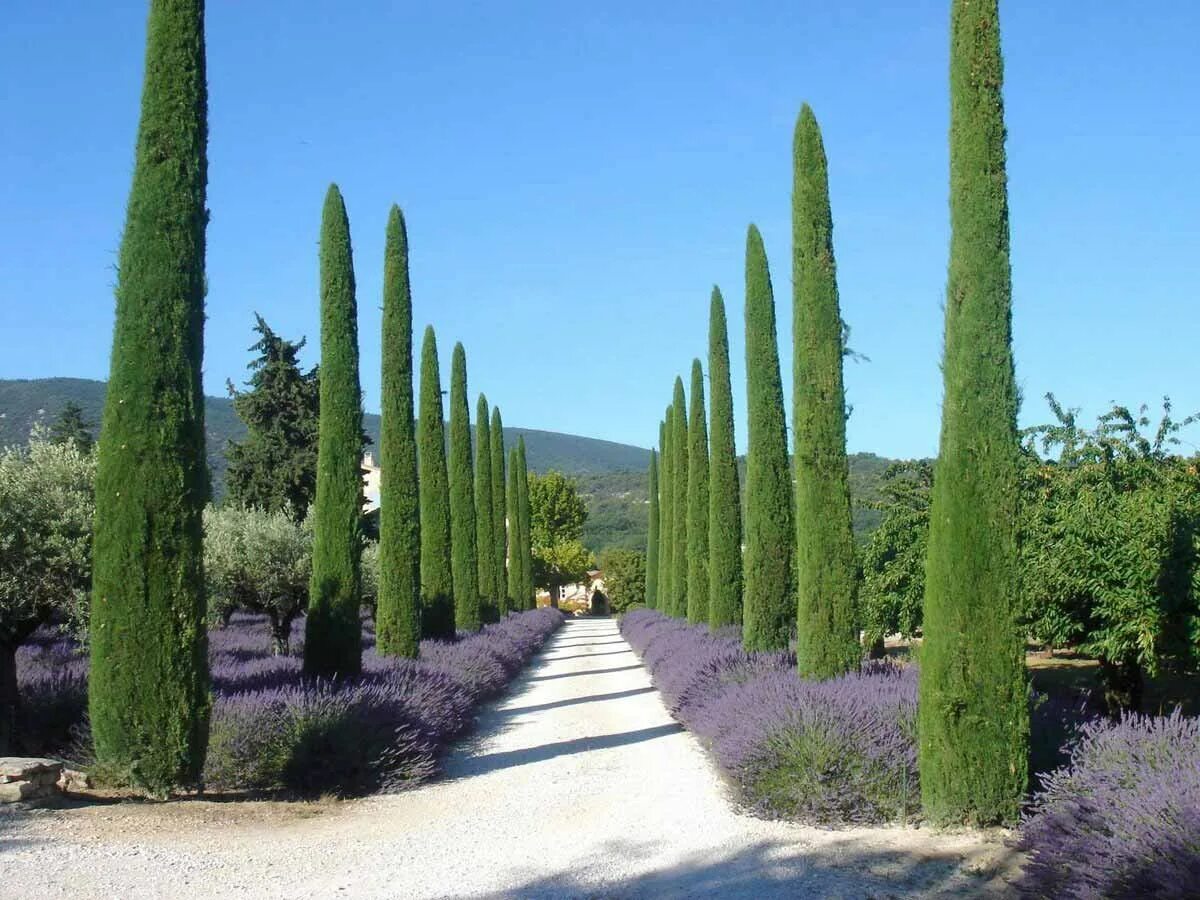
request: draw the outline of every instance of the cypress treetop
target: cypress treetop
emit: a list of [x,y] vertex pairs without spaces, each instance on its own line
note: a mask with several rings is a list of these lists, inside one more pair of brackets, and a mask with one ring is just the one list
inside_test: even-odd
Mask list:
[[711,299],[709,337],[709,369],[711,392],[711,434],[709,500],[709,624],[713,630],[729,625],[742,625],[742,540],[740,487],[734,438],[733,407],[726,318],[723,296],[715,285]]
[[687,600],[686,613],[689,623],[708,622],[709,602],[709,577],[708,573],[709,539],[708,530],[709,508],[709,460],[702,366],[698,358],[692,364],[690,417],[688,430],[689,446],[687,507]]
[[514,446],[509,451],[507,466],[506,505],[506,516],[508,523],[508,551],[507,580],[509,609],[516,612],[523,611],[525,607],[522,602],[522,556],[520,552],[521,540],[521,525],[519,491],[518,463],[517,450]]
[[435,334],[431,325],[424,332],[421,363],[420,404],[418,423],[419,493],[420,507],[422,630],[424,638],[453,638],[455,631],[454,597],[451,564],[451,533],[449,493],[439,367]]
[[673,484],[674,455],[671,444],[674,404],[667,407],[660,431],[661,462],[660,473],[660,533],[658,609],[667,614],[671,614],[674,521],[673,512],[674,489]]
[[336,185],[330,185],[324,205],[320,249],[321,291],[321,360],[317,490],[314,503],[312,571],[306,627],[304,666],[307,675],[324,677],[357,675],[361,668],[361,514],[363,504],[361,458],[363,439],[357,332],[357,312],[349,224],[342,196]]
[[686,401],[682,379],[678,376],[675,382],[672,421],[672,451],[673,457],[672,480],[672,515],[673,525],[670,604],[668,610],[672,616],[686,617],[688,606],[687,596],[688,586],[687,555],[688,549],[688,488],[689,478],[688,461],[689,451]]
[[379,447],[381,473],[380,496],[379,584],[376,614],[377,646],[379,654],[417,657],[420,638],[420,519],[413,388],[412,311],[408,264],[408,246],[404,218],[398,206],[391,206],[386,231],[383,300],[382,351],[382,403]]
[[646,567],[646,580],[645,605],[651,609],[656,608],[657,601],[660,513],[658,489],[658,473],[657,452],[652,448],[648,474],[649,515]]
[[507,544],[505,452],[502,419],[499,407],[494,407],[491,416],[490,443],[490,456],[494,543],[492,553],[494,574],[493,579],[500,616],[505,615],[509,611],[506,566]]
[[743,640],[748,650],[786,649],[795,616],[795,604],[792,583],[792,563],[794,542],[792,492],[772,286],[764,246],[759,230],[753,224],[748,228],[746,262],[746,343],[748,434],[744,575]]
[[1016,420],[1018,400],[1011,344],[1011,283],[999,20],[996,0],[953,3],[951,38],[951,243],[946,305],[942,428],[931,497],[919,697],[919,765],[923,808],[931,822],[985,824],[1014,821],[1027,783],[1029,722],[1023,639],[1015,621],[1019,610],[1017,524],[1019,447]]
[[819,126],[809,106],[804,104],[797,123],[794,140],[793,243],[794,426],[795,434],[798,619],[797,624],[797,669],[802,677],[829,678],[857,668],[861,655],[855,619],[855,606],[858,576],[852,526],[846,448],[843,373],[843,325],[839,305],[825,152]]
[[516,459],[518,495],[518,511],[520,519],[520,544],[522,584],[521,609],[532,609],[535,605],[535,590],[532,559],[532,530],[530,498],[526,449],[523,436],[518,438]]
[[487,617],[495,618],[498,593],[495,582],[493,518],[492,505],[490,430],[490,415],[489,406],[485,395],[480,394],[477,403],[475,455],[475,505],[477,532],[476,543],[479,591],[489,607]]
[[452,575],[456,628],[463,631],[477,631],[481,625],[481,610],[478,578],[477,535],[470,421],[467,397],[467,378],[465,352],[462,343],[456,343],[452,356],[451,384],[449,486],[450,498],[452,562]]
[[145,66],[135,164],[119,258],[111,364],[98,450],[90,632],[89,713],[97,760],[127,774],[134,783],[155,796],[165,795],[172,787],[197,783],[204,762],[210,710],[202,546],[202,511],[209,495],[202,385],[207,159],[207,98],[203,0],[152,0],[149,12]]

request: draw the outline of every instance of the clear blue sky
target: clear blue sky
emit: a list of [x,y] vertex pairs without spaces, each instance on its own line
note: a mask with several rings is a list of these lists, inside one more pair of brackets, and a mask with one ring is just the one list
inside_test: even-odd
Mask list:
[[[902,456],[935,453],[941,392],[939,368],[947,245],[948,0],[718,3],[533,3],[253,2],[209,0],[208,42],[211,113],[206,391],[221,395],[225,379],[243,380],[256,309],[284,336],[308,335],[312,361],[317,344],[317,236],[324,189],[336,180],[347,198],[354,240],[366,408],[378,410],[381,259],[387,209],[398,201],[409,219],[416,328],[435,324],[445,364],[456,339],[467,347],[470,386],[501,406],[507,423],[651,445],[675,375],[705,352],[709,290],[718,282],[729,304],[740,449],[744,449],[743,254],[746,224],[754,220],[765,234],[776,292],[786,381],[790,381],[790,158],[792,126],[802,101],[810,101],[822,125],[828,151],[843,313],[867,362],[847,365],[850,449]],[[1003,2],[1017,365],[1026,423],[1046,420],[1045,391],[1094,415],[1114,400],[1133,404],[1171,394],[1181,412],[1200,407],[1196,309],[1200,270],[1199,3],[1183,0],[1152,3]],[[143,59],[145,3],[115,0],[52,4],[7,0],[0,46],[0,377],[107,376],[114,267],[129,183]]]

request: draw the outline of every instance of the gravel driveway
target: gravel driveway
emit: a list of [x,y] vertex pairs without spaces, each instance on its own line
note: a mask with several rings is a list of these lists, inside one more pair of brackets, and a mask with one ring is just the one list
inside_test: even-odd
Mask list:
[[410,793],[355,801],[306,803],[179,801],[168,804],[132,803],[0,814],[0,898],[244,897],[249,898],[643,897],[826,898],[981,896],[1001,893],[1015,863],[996,837],[895,828],[830,831],[759,820],[736,813],[718,776],[697,742],[670,719],[641,665],[610,620],[568,620],[503,698],[481,711],[475,737],[457,746],[446,760],[446,777]]

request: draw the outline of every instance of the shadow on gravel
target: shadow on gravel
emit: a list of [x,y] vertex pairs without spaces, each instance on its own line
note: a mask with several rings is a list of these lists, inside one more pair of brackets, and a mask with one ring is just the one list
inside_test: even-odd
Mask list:
[[614,673],[628,671],[643,668],[641,664],[634,664],[634,665],[615,667],[610,668],[575,671],[550,675],[538,676],[532,676],[524,679],[529,682],[537,682],[572,677]]
[[642,687],[622,691],[578,697],[527,706],[498,708],[490,713],[497,718],[505,718],[517,715],[537,712],[595,702],[599,702],[624,698],[652,692],[656,689],[652,687]]
[[620,640],[585,640],[574,643],[556,643],[552,646],[548,646],[547,649],[554,649],[578,647],[591,646],[618,645],[627,643],[622,639]]
[[452,779],[465,778],[513,767],[591,751],[619,747],[656,739],[680,732],[683,728],[675,723],[616,734],[572,739],[524,749],[461,758],[453,764],[453,771],[448,763],[445,777]]
[[653,842],[610,842],[568,871],[550,875],[509,890],[489,895],[491,899],[518,898],[525,900],[565,900],[569,898],[618,898],[622,900],[707,897],[759,900],[771,898],[871,898],[883,900],[917,897],[1000,897],[1009,895],[1004,873],[1012,867],[1012,851],[1005,851],[982,871],[971,870],[956,852],[926,853],[856,848],[853,837],[834,843],[805,849],[795,843],[765,840],[735,853],[716,858],[709,852],[694,855],[670,868],[620,880],[605,879],[604,873],[614,859],[626,864],[652,864],[658,848]]
[[[543,656],[541,659],[548,662],[553,662],[574,659],[581,659],[612,655],[633,655],[632,649],[617,651],[606,651],[598,653],[588,654],[581,654],[566,656]],[[548,650],[554,650],[559,648],[552,647]]]

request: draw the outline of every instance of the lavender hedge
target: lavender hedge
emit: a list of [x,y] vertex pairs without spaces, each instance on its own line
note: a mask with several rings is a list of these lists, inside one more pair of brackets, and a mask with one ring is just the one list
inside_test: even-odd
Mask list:
[[[452,642],[425,641],[417,660],[380,657],[374,650],[374,628],[364,622],[362,676],[353,680],[312,680],[301,677],[304,622],[294,623],[290,654],[274,655],[266,616],[234,614],[227,627],[210,631],[210,661],[215,703],[204,779],[207,787],[225,790],[281,790],[301,794],[328,792],[354,794],[399,790],[434,775],[440,750],[471,723],[474,706],[501,691],[564,619],[556,610],[541,609],[512,615]],[[72,642],[44,630],[18,652],[18,677],[22,698],[22,732],[29,751],[86,761],[91,747],[86,723],[87,659]]]
[[1096,898],[1192,898],[1200,895],[1200,720],[1185,718],[1177,711],[1166,717],[1127,715],[1117,722],[1097,720],[1085,725],[1066,765],[1046,777],[1019,829],[1018,846],[1030,855],[1017,888],[1022,897],[1085,900]]

